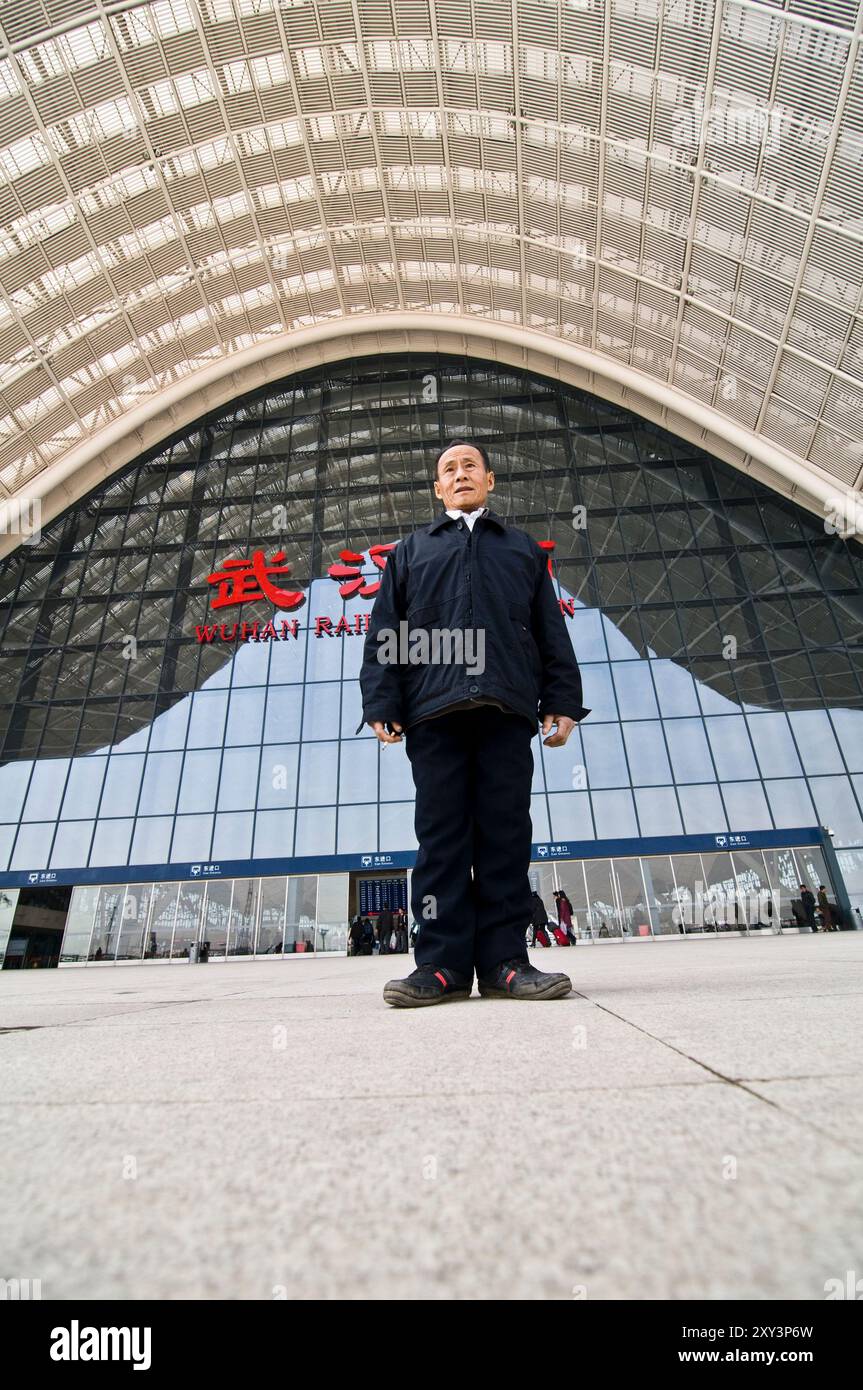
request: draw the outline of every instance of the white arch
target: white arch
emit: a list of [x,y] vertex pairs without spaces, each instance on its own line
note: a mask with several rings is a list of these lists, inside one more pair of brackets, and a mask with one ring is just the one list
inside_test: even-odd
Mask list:
[[[853,517],[860,496],[818,468],[684,392],[622,362],[534,330],[494,320],[421,311],[390,312],[335,318],[255,344],[229,359],[219,359],[134,408],[35,476],[22,492],[40,503],[43,526],[139,455],[205,414],[251,391],[314,366],[377,353],[439,351],[495,360],[506,366],[526,369],[587,391],[630,410],[738,468],[820,516],[836,510],[838,498]],[[0,556],[17,547],[19,538],[1,527]]]

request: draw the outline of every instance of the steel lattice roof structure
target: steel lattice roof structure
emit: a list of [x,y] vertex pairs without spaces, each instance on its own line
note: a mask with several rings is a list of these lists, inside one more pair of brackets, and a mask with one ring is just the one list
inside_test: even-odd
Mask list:
[[854,0],[119,0],[5,0],[0,10],[0,498],[39,497],[47,519],[141,452],[219,403],[313,363],[410,346],[468,352],[548,373],[621,403],[816,509],[863,483],[863,7]]

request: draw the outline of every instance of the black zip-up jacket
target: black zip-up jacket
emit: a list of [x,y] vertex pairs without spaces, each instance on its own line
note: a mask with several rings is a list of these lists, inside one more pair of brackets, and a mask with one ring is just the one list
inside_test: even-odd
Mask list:
[[[376,720],[400,724],[406,730],[421,718],[472,697],[495,697],[536,726],[548,714],[567,716],[578,722],[591,712],[583,706],[580,673],[548,568],[547,555],[531,536],[489,509],[470,526],[442,511],[433,522],[402,539],[388,554],[365,639],[360,680],[364,713],[355,733]],[[400,656],[410,649],[411,632],[430,628],[456,630],[485,630],[484,671],[472,675],[469,662],[406,663]],[[383,628],[398,633],[404,622],[398,662],[379,662],[378,634]]]

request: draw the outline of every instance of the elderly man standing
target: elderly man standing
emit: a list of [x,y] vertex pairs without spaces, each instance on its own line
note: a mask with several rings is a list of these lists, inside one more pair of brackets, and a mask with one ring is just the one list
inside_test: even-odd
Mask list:
[[533,772],[531,741],[540,722],[546,747],[563,747],[576,723],[590,712],[583,707],[581,678],[542,548],[529,534],[507,523],[485,504],[496,483],[488,455],[481,445],[455,440],[436,459],[434,490],[443,507],[432,523],[411,533],[390,552],[370,618],[360,677],[364,719],[382,744],[405,741],[416,790],[415,829],[419,846],[412,882],[411,908],[420,927],[413,974],[385,985],[384,1000],[395,1007],[414,1007],[470,997],[475,972],[484,997],[543,1000],[562,998],[573,988],[567,975],[543,973],[529,964],[524,937],[533,906],[528,874],[531,842],[530,796]]

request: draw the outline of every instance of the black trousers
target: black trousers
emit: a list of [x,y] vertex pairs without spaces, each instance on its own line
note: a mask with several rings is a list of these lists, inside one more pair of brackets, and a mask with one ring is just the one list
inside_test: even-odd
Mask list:
[[405,747],[416,789],[415,830],[419,847],[412,879],[411,908],[420,928],[415,950],[416,964],[444,965],[469,978],[485,975],[502,960],[526,956],[526,932],[534,908],[528,877],[531,842],[530,798],[533,770],[531,743],[534,732],[526,719],[491,706],[475,710],[458,710],[419,722],[405,731]]

